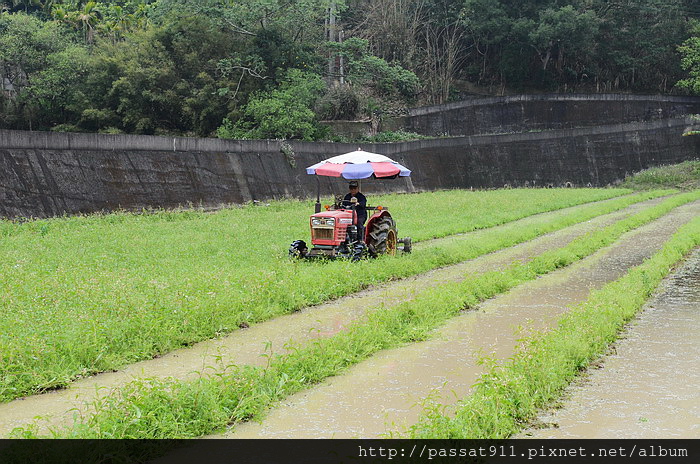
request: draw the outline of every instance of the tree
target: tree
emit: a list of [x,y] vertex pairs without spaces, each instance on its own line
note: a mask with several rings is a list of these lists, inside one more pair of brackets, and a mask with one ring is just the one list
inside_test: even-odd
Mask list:
[[[266,137],[318,137],[315,117],[309,111],[336,119],[375,115],[376,109],[394,110],[417,104],[446,102],[474,89],[465,80],[488,86],[491,92],[516,91],[669,91],[675,81],[678,88],[697,92],[697,31],[690,38],[690,17],[699,15],[696,0],[418,0],[0,0],[4,14],[0,15],[0,67],[2,94],[0,124],[5,127],[200,135],[211,135],[226,117],[230,129],[251,138],[257,129]],[[294,92],[289,70],[339,83],[324,93],[320,101],[292,106]],[[295,128],[289,133],[268,124],[269,115],[286,111],[280,117]]]
[[700,21],[695,20],[692,25],[691,36],[679,48],[682,58],[682,68],[689,73],[689,77],[679,81],[677,85],[681,88],[686,89],[692,93],[700,95]]
[[233,33],[243,37],[254,37],[261,31],[274,29],[280,32],[292,42],[323,41],[323,26],[327,11],[332,3],[338,9],[344,9],[344,1],[340,0],[169,0],[160,0],[155,4],[151,17],[157,23],[177,12],[188,12],[195,15],[203,15],[218,22]]
[[[461,22],[463,5],[460,0],[356,0],[345,14],[352,34],[357,38],[365,39],[368,44],[368,55],[374,55],[396,71],[402,69],[414,76],[417,84],[419,75],[426,84],[423,89],[426,101],[430,103],[441,103],[449,98],[454,80],[463,61],[464,51],[462,40],[464,36],[464,28]],[[365,61],[379,64],[378,60],[368,57]],[[403,92],[403,98],[410,96]]]
[[544,0],[525,2],[513,0],[464,0],[463,16],[467,32],[466,37],[474,46],[475,51],[468,51],[464,73],[466,78],[489,84],[498,83],[515,88],[563,89],[580,87],[604,91],[616,89],[667,91],[680,69],[675,49],[687,36],[687,18],[692,0],[574,0],[567,2]]
[[[419,60],[419,37],[421,28],[425,21],[425,5],[427,0],[359,0],[352,5],[352,9],[347,11],[346,22],[350,27],[351,35],[368,40],[372,54],[390,62],[396,62],[405,67],[416,67]],[[362,15],[357,14],[362,11]]]
[[182,15],[169,18],[162,26],[153,26],[131,33],[121,41],[98,40],[95,45],[92,71],[85,84],[92,98],[90,105],[85,110],[81,125],[94,131],[111,126],[126,132],[145,133],[169,133],[209,135],[220,125],[222,119],[233,110],[238,101],[220,97],[222,92],[236,86],[230,75],[221,72],[219,63],[237,53],[238,44],[232,36],[221,29],[207,17]]
[[77,44],[69,44],[62,50],[49,55],[47,66],[35,75],[32,81],[32,85],[26,89],[26,98],[34,103],[39,108],[42,123],[54,130],[58,127],[64,127],[77,131],[77,126],[72,124],[80,114],[87,98],[82,88],[82,84],[89,71],[89,56],[88,51],[84,46]]
[[98,41],[93,53],[92,70],[84,83],[91,97],[90,102],[83,111],[80,125],[92,131],[97,131],[107,127],[114,127],[126,132],[148,134],[154,133],[157,128],[165,127],[172,130],[180,126],[172,120],[181,116],[181,101],[172,89],[177,83],[173,62],[162,43],[158,39],[158,29],[151,29],[135,33],[124,42]]
[[414,73],[397,64],[391,64],[379,57],[372,55],[369,49],[369,43],[366,39],[351,38],[342,43],[328,43],[327,46],[344,57],[347,61],[347,78],[350,83],[369,87],[373,89],[379,97],[404,99],[410,101],[414,99],[420,89],[420,81]]
[[422,62],[419,68],[426,83],[426,94],[428,102],[434,104],[440,104],[450,100],[453,84],[465,58],[463,43],[465,36],[465,30],[463,22],[463,8],[455,3],[447,0],[432,0],[427,4],[428,13],[427,17],[428,21],[423,26],[421,32],[423,44],[421,56]]
[[290,69],[277,89],[265,92],[261,92],[253,96],[245,107],[242,118],[235,123],[226,118],[216,134],[221,138],[258,139],[289,139],[316,140],[325,133],[317,123],[316,116],[312,109],[315,102],[325,88],[325,84],[319,75],[306,72],[296,69]]
[[0,17],[0,68],[3,72],[0,78],[12,87],[11,99],[5,102],[4,126],[23,129],[49,128],[71,117],[69,103],[75,101],[81,79],[87,72],[87,51],[71,41],[56,23],[50,22],[43,22],[33,16],[22,13],[9,14],[4,12]]
[[641,90],[668,91],[672,84],[681,78],[680,58],[676,49],[688,36],[689,26],[686,15],[686,7],[684,0],[617,0],[606,2],[600,1],[596,2],[605,6],[599,6],[601,22],[600,34],[596,38],[598,45],[597,78],[603,90],[610,90],[618,88],[631,88]]
[[9,11],[14,12],[20,12],[29,13],[33,11],[36,11],[42,8],[41,0],[9,0]]
[[97,2],[91,1],[86,3],[78,13],[77,15],[77,19],[81,25],[87,43],[92,43],[94,39],[95,26],[101,17],[101,15],[97,8]]
[[598,19],[593,11],[577,11],[571,4],[560,8],[547,8],[540,13],[539,21],[529,34],[532,45],[541,61],[543,71],[547,69],[550,59],[555,55],[556,70],[560,75],[563,71],[565,51],[576,52],[579,59],[583,54],[592,55],[594,51],[594,38],[598,30]]
[[24,86],[28,84],[28,77],[46,66],[48,55],[60,50],[62,46],[59,39],[64,37],[59,27],[51,23],[45,23],[32,16],[22,13],[11,14],[3,12],[0,16],[0,61],[5,64],[7,73],[4,77],[19,91]]
[[271,27],[266,29],[261,29],[252,40],[249,49],[250,60],[258,58],[263,67],[265,76],[270,78],[275,82],[285,77],[287,70],[291,68],[305,70],[312,72],[319,72],[322,67],[322,58],[310,44],[293,42],[287,38],[282,30]]
[[471,45],[470,49],[472,66],[467,66],[466,75],[472,77],[476,82],[489,84],[497,80],[496,64],[499,50],[511,33],[513,26],[513,21],[499,0],[465,0],[462,20],[467,32],[466,37]]

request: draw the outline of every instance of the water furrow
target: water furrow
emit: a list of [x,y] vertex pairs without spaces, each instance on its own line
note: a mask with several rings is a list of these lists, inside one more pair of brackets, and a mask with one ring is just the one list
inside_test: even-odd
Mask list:
[[698,438],[700,431],[700,371],[697,364],[700,357],[700,266],[700,249],[696,249],[686,262],[662,283],[657,294],[648,301],[636,320],[632,322],[608,355],[569,389],[561,408],[541,415],[537,420],[538,428],[532,428],[520,434],[519,438],[550,438],[665,439]]
[[333,438],[375,437],[414,423],[422,409],[420,405],[429,397],[439,398],[439,403],[448,406],[468,394],[472,386],[486,369],[478,360],[484,355],[505,359],[512,355],[519,339],[531,331],[546,329],[570,306],[586,299],[590,291],[618,278],[630,268],[639,264],[659,249],[681,225],[700,214],[700,200],[672,211],[658,220],[626,234],[614,244],[571,266],[520,286],[508,293],[485,302],[478,311],[469,312],[450,320],[432,340],[382,352],[350,369],[346,374],[331,378],[320,385],[287,398],[260,423],[237,424],[228,434],[215,436],[219,438]]

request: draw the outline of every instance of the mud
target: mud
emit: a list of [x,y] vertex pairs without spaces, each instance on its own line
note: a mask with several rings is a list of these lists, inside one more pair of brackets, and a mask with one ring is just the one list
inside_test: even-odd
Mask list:
[[352,368],[344,375],[332,378],[316,387],[292,396],[285,400],[260,423],[238,424],[227,433],[209,438],[365,438],[390,435],[392,431],[399,431],[416,421],[428,397],[449,408],[459,398],[466,396],[485,368],[478,360],[485,355],[500,359],[511,356],[520,338],[533,330],[541,330],[551,325],[570,305],[584,300],[590,291],[622,276],[628,268],[639,264],[659,249],[678,227],[700,213],[700,201],[680,208],[653,223],[627,234],[615,244],[576,264],[519,287],[508,293],[488,301],[478,311],[466,313],[449,321],[431,340],[380,353]]
[[636,321],[630,325],[612,353],[605,357],[601,366],[570,388],[561,409],[542,415],[537,421],[543,428],[526,430],[519,438],[645,438],[649,439],[678,438],[697,439],[700,435],[700,371],[698,364],[700,353],[700,249],[696,249],[689,259],[663,283],[658,294],[649,301]]
[[[526,260],[549,249],[564,246],[576,237],[609,224],[661,201],[656,199],[634,205],[622,211],[602,216],[519,245],[452,266],[428,272],[419,276],[385,284],[329,303],[307,308],[299,312],[278,318],[235,332],[224,338],[203,342],[189,348],[175,351],[156,359],[136,363],[114,373],[105,373],[75,382],[67,389],[29,397],[0,405],[0,436],[6,436],[13,428],[31,423],[37,415],[41,417],[40,428],[71,424],[77,409],[86,410],[89,402],[136,378],[160,378],[169,377],[185,379],[216,372],[231,364],[265,365],[269,358],[262,355],[282,351],[288,342],[303,343],[314,339],[333,335],[370,310],[380,307],[389,307],[411,298],[422,290],[446,281],[463,279],[466,273],[478,273],[500,268],[518,260]],[[577,208],[573,208],[546,214],[553,216],[570,214]],[[485,230],[465,235],[477,238],[489,232]],[[516,222],[525,225],[535,219],[529,217]],[[464,237],[449,237],[435,242],[464,239]],[[419,246],[431,246],[427,242]]]

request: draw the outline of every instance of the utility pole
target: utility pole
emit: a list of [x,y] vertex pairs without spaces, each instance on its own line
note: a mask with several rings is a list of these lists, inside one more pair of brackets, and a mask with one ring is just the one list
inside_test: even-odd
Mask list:
[[[329,7],[328,13],[327,32],[327,40],[330,42],[336,42],[336,6],[335,1],[331,1]],[[328,66],[328,72],[329,82],[333,82],[335,79],[335,62],[336,58],[335,54],[331,52],[329,57]]]
[[[344,58],[342,54],[339,57],[339,75],[340,83],[342,86],[345,82],[344,81],[344,72],[345,74],[344,65]],[[340,44],[342,44],[344,39],[344,31],[340,29],[338,36],[338,40]]]

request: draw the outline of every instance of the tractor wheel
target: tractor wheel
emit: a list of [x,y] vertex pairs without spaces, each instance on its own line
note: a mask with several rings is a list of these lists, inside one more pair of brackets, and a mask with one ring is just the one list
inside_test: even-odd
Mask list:
[[369,233],[368,248],[372,257],[376,257],[382,254],[395,255],[397,250],[397,233],[395,224],[392,218],[385,215],[372,224],[372,228]]
[[407,238],[402,239],[403,245],[403,252],[406,253],[411,253],[412,249],[412,239],[409,237],[405,237]]
[[308,250],[306,243],[302,240],[296,240],[290,245],[289,252],[289,257],[297,259],[298,258],[303,258],[307,256]]
[[366,248],[363,242],[357,242],[354,247],[351,254],[351,261],[355,262],[359,261],[365,256],[365,252]]

